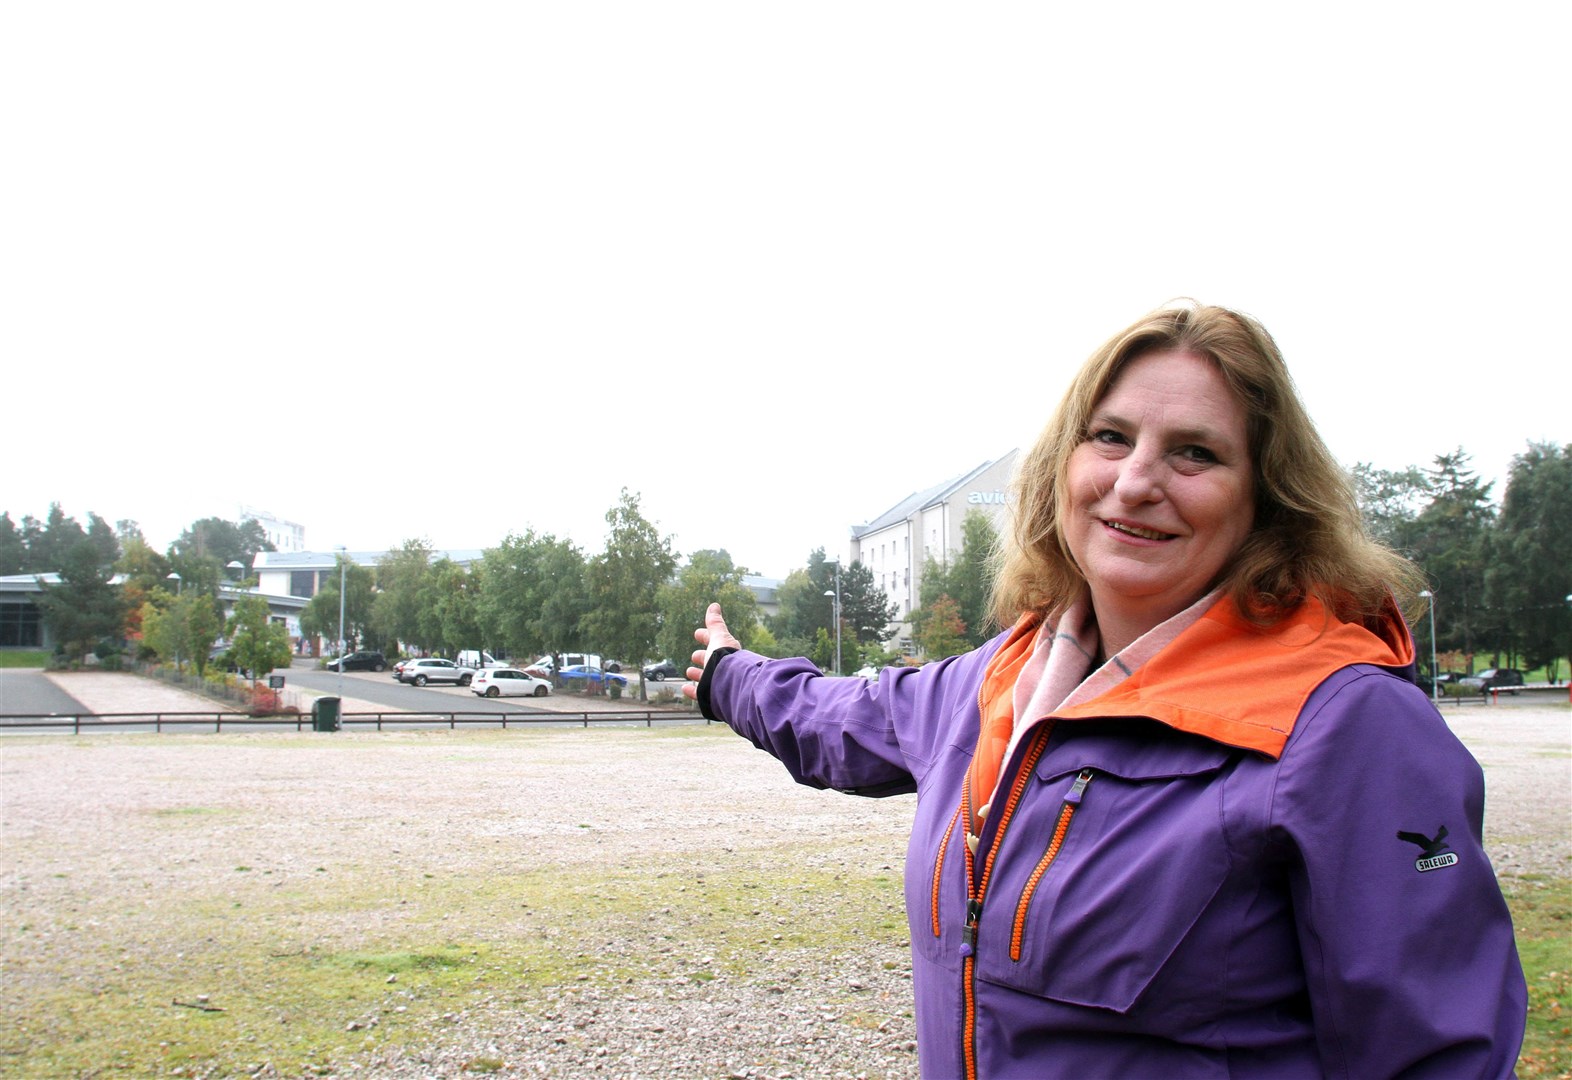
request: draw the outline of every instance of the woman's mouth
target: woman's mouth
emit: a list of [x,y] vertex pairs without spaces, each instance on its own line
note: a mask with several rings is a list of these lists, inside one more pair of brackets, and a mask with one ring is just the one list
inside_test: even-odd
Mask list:
[[1112,530],[1136,537],[1155,541],[1173,539],[1176,534],[1167,533],[1116,520],[1104,520],[1103,524]]

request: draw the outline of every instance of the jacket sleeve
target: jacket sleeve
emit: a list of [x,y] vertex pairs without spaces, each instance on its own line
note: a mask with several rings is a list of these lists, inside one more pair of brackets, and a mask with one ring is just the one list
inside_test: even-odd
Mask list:
[[985,648],[918,668],[887,668],[874,680],[851,677],[825,677],[806,659],[772,660],[744,650],[712,657],[701,684],[700,701],[706,716],[723,722],[783,763],[798,783],[874,796],[914,792],[943,742],[956,737],[957,725],[976,737],[976,693],[990,648]]
[[1312,694],[1281,759],[1272,812],[1277,833],[1288,846],[1290,885],[1324,1074],[1337,1077],[1511,1077],[1526,1023],[1526,988],[1508,910],[1482,844],[1483,772],[1420,689],[1379,669],[1355,667],[1338,674]]

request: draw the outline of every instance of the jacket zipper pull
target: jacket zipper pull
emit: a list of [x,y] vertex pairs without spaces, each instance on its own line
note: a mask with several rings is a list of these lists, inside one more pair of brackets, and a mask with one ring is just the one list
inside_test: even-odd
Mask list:
[[1064,801],[1068,805],[1078,805],[1087,786],[1093,776],[1092,769],[1083,769],[1078,775]]
[[959,954],[964,957],[973,955],[982,905],[981,899],[969,899],[967,905],[966,922],[963,928],[963,939]]

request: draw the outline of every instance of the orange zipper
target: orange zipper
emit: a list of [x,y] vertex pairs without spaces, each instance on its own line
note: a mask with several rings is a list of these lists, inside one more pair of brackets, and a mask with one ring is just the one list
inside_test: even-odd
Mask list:
[[[1045,748],[1054,723],[1050,720],[1040,726],[1028,748],[1015,775],[1008,798],[999,816],[999,822],[980,875],[976,878],[975,855],[968,843],[965,854],[967,878],[969,888],[966,922],[963,932],[961,953],[963,961],[963,1056],[966,1080],[976,1080],[975,946],[979,921],[995,857],[1028,781]],[[971,822],[970,805],[972,795],[967,784],[963,789],[962,805],[966,822]]]
[[1057,856],[1086,787],[1093,777],[1091,769],[1083,769],[1078,775],[1063,803],[1049,845],[1025,886],[1016,911],[1011,938],[1010,957],[1012,961],[1020,961],[1026,915],[1037,886]]
[[933,936],[938,939],[941,935],[940,913],[939,915],[941,873],[945,858],[948,844],[952,838],[955,827],[961,816],[961,807],[958,807],[940,843],[932,875],[931,900],[931,922]]

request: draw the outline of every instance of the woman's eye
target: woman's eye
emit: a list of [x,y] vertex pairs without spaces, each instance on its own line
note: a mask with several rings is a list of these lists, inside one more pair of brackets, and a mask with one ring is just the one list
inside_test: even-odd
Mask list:
[[1210,464],[1215,463],[1219,460],[1214,453],[1204,447],[1198,446],[1187,446],[1180,449],[1180,456],[1193,464]]
[[1111,445],[1123,445],[1127,441],[1121,432],[1111,429],[1100,429],[1092,432],[1089,441]]

